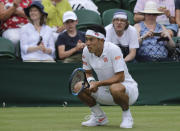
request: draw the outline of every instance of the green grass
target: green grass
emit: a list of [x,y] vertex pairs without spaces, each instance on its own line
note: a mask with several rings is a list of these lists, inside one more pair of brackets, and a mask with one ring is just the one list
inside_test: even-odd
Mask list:
[[22,108],[23,107],[15,108],[17,107],[6,108],[0,108],[0,131],[118,131],[122,130],[131,131],[180,131],[180,106],[132,106],[131,109],[134,119],[134,129],[122,129],[118,127],[121,121],[121,115],[122,113],[120,107],[116,106],[103,106],[102,108],[106,113],[108,117],[109,121],[108,125],[104,126],[92,127],[82,127],[80,122],[84,121],[84,117],[90,113],[88,107],[28,107]]

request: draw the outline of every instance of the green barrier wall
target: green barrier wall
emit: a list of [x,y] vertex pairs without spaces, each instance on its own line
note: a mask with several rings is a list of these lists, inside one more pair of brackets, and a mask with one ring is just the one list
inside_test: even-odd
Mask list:
[[[2,62],[1,60],[0,65],[0,105],[1,107],[4,101],[8,106],[61,106],[65,100],[70,105],[83,105],[76,97],[69,94],[68,85],[68,80],[70,75],[74,68],[81,67],[81,64],[74,64],[52,63],[25,63],[14,61],[8,61]],[[138,82],[140,95],[136,104],[140,105],[175,104],[180,104],[180,81],[179,77],[180,71],[180,63],[139,63],[137,64],[128,64],[129,71],[132,75],[134,79]]]

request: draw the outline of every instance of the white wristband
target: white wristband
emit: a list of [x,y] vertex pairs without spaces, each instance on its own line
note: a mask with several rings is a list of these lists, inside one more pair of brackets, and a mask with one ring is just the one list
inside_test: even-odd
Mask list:
[[88,77],[87,80],[89,84],[91,81],[95,81],[95,78],[93,77]]

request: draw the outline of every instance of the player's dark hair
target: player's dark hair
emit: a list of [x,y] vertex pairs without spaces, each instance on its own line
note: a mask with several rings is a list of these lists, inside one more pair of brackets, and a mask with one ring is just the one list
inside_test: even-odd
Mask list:
[[103,26],[99,25],[90,25],[86,28],[92,30],[93,30],[93,31],[102,33],[105,37],[106,36],[106,32]]

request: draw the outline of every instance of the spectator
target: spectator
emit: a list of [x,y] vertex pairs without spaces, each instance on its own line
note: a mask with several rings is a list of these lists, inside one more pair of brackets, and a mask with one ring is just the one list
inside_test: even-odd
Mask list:
[[68,0],[71,5],[71,6],[73,10],[86,9],[91,10],[97,12],[100,16],[100,13],[98,11],[98,7],[96,6],[92,0]]
[[175,6],[176,10],[176,22],[179,26],[179,28],[178,35],[176,36],[180,37],[180,0],[176,0]]
[[[156,3],[152,1],[148,1],[146,4],[144,10],[140,12],[143,13],[145,18],[143,19],[145,20],[135,25],[136,30],[137,29],[139,37],[140,48],[138,49],[137,56],[137,60],[140,61],[167,61],[168,59],[168,51],[166,47],[167,46],[168,48],[173,47],[175,47],[175,45],[170,35],[164,26],[157,23],[156,20],[157,16],[163,14],[163,12],[158,11]],[[167,41],[163,41],[166,40],[167,38]],[[160,36],[157,36],[158,35]]]
[[164,12],[164,14],[157,17],[157,21],[159,24],[163,24],[168,30],[171,36],[175,36],[177,35],[178,27],[176,23],[175,25],[175,7],[174,0],[137,0],[137,2],[134,9],[134,13],[135,13],[134,17],[134,21],[137,23],[144,20],[144,18],[143,14],[138,13],[143,10],[145,6],[145,4],[147,1],[151,1],[156,2],[156,3],[158,6],[158,10],[162,12]]
[[63,17],[63,21],[66,31],[59,35],[58,39],[56,43],[58,51],[58,55],[60,59],[63,59],[63,62],[66,63],[77,62],[81,62],[82,56],[82,50],[85,46],[84,41],[85,43],[85,33],[82,32],[77,30],[76,27],[76,26],[78,22],[77,17],[75,13],[71,11],[68,11],[64,13]]
[[63,21],[62,19],[64,12],[68,11],[72,11],[71,5],[69,4],[68,0],[42,0],[42,4],[43,4],[45,9],[44,9],[48,14],[47,21],[47,25],[48,25],[53,28],[54,33],[53,34],[54,40],[56,41],[59,34],[65,29],[63,25]]
[[21,35],[20,40],[21,54],[23,61],[46,61],[50,62],[54,61],[54,50],[55,52],[54,44],[54,40],[52,37],[52,29],[48,26],[44,24],[46,24],[45,22],[48,14],[42,9],[44,8],[43,6],[40,2],[36,1],[34,1],[29,7],[24,9],[26,15],[29,19],[30,23],[27,24],[21,28]]
[[106,41],[112,42],[113,43],[117,45],[121,48],[125,62],[127,62],[131,61],[135,58],[136,54],[136,48],[139,48],[138,38],[136,29],[128,23],[127,15],[126,13],[121,11],[118,11],[114,13],[112,23],[105,27],[106,31]]
[[[20,39],[20,28],[24,25],[28,23],[28,20],[25,14],[24,13],[23,8],[24,8],[28,7],[31,3],[31,0],[0,0],[0,20],[2,23],[0,27],[2,35],[2,37],[6,38],[7,39],[11,40],[15,47],[17,51],[18,44]],[[16,51],[16,55],[17,53]]]

